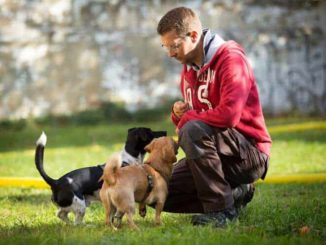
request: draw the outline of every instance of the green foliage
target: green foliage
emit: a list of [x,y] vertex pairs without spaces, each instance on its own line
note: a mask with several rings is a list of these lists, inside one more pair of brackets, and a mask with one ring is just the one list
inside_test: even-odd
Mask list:
[[102,118],[108,122],[112,121],[115,122],[126,122],[132,120],[132,114],[126,110],[123,104],[119,104],[108,102],[103,104],[99,110],[96,111],[104,116]]
[[162,120],[169,116],[171,111],[172,102],[167,102],[169,103],[166,103],[161,106],[149,109],[140,109],[136,112],[132,114],[132,117],[134,121],[139,122],[147,122],[148,120],[153,122]]
[[22,120],[6,120],[0,121],[0,130],[6,130],[10,129],[15,130],[20,130],[26,127],[27,123],[25,119],[20,119]]
[[[70,115],[65,115],[55,116],[51,115],[43,117],[37,118],[33,120],[36,124],[44,126],[49,125],[56,126],[54,125],[62,126],[77,125],[75,126],[90,125],[97,125],[105,123],[114,123],[136,122],[145,122],[149,120],[152,122],[161,120],[168,116],[171,110],[171,106],[172,102],[169,101],[161,106],[153,108],[142,108],[134,112],[130,112],[125,109],[124,104],[114,103],[108,102],[103,104],[97,109],[90,110],[86,110]],[[16,124],[8,123],[9,121],[4,123],[8,124],[7,129],[11,126]]]

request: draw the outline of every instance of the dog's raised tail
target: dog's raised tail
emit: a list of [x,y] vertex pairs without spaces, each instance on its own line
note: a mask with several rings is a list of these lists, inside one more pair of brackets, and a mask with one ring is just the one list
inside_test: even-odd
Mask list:
[[121,166],[122,165],[121,158],[120,154],[113,154],[108,160],[106,164],[103,172],[103,176],[100,178],[104,181],[110,186],[110,185],[114,185],[116,182],[116,173],[117,171]]
[[35,160],[36,167],[38,170],[43,179],[51,186],[53,186],[56,184],[56,180],[53,179],[46,174],[43,167],[43,163],[44,151],[47,139],[47,137],[45,133],[43,131],[41,135],[39,138],[36,143]]

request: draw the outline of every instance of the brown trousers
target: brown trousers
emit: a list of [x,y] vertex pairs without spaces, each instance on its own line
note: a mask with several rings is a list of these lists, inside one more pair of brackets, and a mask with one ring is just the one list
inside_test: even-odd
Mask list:
[[180,130],[179,137],[179,144],[185,153],[187,158],[181,160],[175,165],[172,176],[169,183],[169,193],[163,211],[181,213],[204,213],[218,211],[231,207],[233,203],[232,189],[242,184],[247,184],[252,183],[260,178],[264,179],[268,168],[269,157],[265,154],[259,151],[251,140],[247,139],[235,129],[231,128],[226,129],[216,128],[208,125],[201,121],[190,121]]

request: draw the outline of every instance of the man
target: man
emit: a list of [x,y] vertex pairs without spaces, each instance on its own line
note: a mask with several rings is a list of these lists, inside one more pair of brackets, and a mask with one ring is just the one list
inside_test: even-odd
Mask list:
[[178,101],[174,103],[171,116],[176,128],[179,138],[179,143],[186,155],[186,159],[181,160],[176,166],[169,184],[169,195],[164,208],[168,212],[202,213],[192,217],[192,224],[197,225],[204,225],[211,224],[217,227],[224,227],[227,221],[236,219],[239,213],[239,209],[247,204],[253,197],[254,188],[252,183],[260,178],[264,179],[268,168],[271,140],[266,128],[260,103],[255,79],[251,68],[242,47],[234,41],[225,41],[217,35],[213,35],[208,29],[202,30],[202,26],[198,17],[190,8],[180,7],[171,10],[162,17],[156,30],[160,36],[162,45],[166,50],[169,56],[179,61],[183,66],[180,87],[184,101]]

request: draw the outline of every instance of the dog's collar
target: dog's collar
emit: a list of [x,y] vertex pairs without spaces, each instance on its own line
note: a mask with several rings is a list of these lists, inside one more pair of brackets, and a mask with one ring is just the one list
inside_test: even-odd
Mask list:
[[149,193],[152,191],[154,183],[153,184],[153,179],[152,175],[147,174],[148,186],[146,192]]
[[144,166],[147,166],[154,169],[154,170],[160,174],[165,181],[168,186],[169,184],[170,177],[160,171],[161,170],[155,169],[151,166],[150,167],[150,163],[146,162],[145,161]]
[[142,204],[145,201],[153,189],[154,186],[153,177],[149,168],[151,166],[147,165],[142,165],[142,166],[146,173],[147,177],[147,181],[148,183],[146,192],[141,202]]

